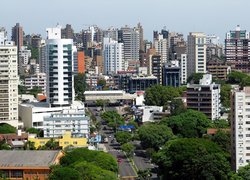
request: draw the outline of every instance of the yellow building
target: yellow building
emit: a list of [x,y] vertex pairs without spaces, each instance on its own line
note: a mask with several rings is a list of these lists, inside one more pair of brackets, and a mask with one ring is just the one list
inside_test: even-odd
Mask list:
[[[83,137],[73,137],[71,136],[71,132],[67,131],[61,138],[54,138],[53,137],[54,141],[59,142],[59,146],[63,149],[68,146],[79,147],[87,147],[87,138]],[[37,148],[46,144],[51,138],[45,138],[29,137],[27,141],[34,142],[35,147]]]

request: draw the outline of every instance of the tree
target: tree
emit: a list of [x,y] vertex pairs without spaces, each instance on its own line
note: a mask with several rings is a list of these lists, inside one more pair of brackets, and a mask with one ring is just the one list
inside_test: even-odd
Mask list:
[[105,106],[109,103],[109,100],[105,100],[99,99],[101,100],[96,100],[96,105],[102,107],[103,109],[104,110],[105,110]]
[[39,148],[37,149],[44,150],[56,150],[60,149],[59,142],[55,141],[52,137],[48,142],[46,142],[44,146],[42,146]]
[[0,150],[10,150],[11,148],[12,147],[8,144],[7,144],[6,140],[2,140],[1,142],[0,140]]
[[106,85],[106,80],[104,79],[99,79],[97,83],[97,85],[102,87],[103,89]]
[[147,124],[142,126],[138,129],[138,133],[141,141],[141,145],[146,149],[147,148],[152,148],[156,150],[160,149],[160,147],[164,145],[166,142],[172,138],[173,138],[173,134],[171,129],[165,125],[153,124]]
[[37,95],[37,94],[42,92],[42,89],[39,87],[36,86],[34,87],[30,90],[30,94],[32,94],[35,98]]
[[105,112],[101,114],[101,118],[107,122],[108,126],[113,128],[115,130],[120,126],[125,124],[123,117],[115,111],[107,111]]
[[39,135],[40,131],[38,129],[34,128],[29,128],[25,131],[31,134],[35,134]]
[[16,133],[16,128],[8,124],[4,123],[0,123],[0,134],[3,134]]
[[229,122],[227,120],[221,119],[217,119],[212,122],[214,128],[230,128]]
[[36,150],[35,143],[35,142],[28,141],[26,142],[25,142],[24,146],[24,150]]
[[63,156],[60,160],[60,164],[65,167],[65,166],[69,166],[77,162],[80,162],[85,161],[89,163],[91,162],[93,164],[105,170],[116,172],[118,171],[118,167],[116,159],[110,154],[104,152],[98,151],[92,151],[85,148],[78,148],[68,152],[65,152],[65,156]]
[[137,175],[138,173],[138,179],[141,180],[150,180],[152,175],[151,171],[149,170],[151,169],[146,169],[144,170],[138,170]]
[[230,107],[230,101],[231,89],[231,85],[227,84],[225,84],[221,86],[221,93],[220,91],[221,98],[221,102],[223,106],[223,107],[228,108]]
[[31,59],[35,59],[38,60],[39,58],[39,49],[31,46],[28,46],[28,49],[31,50]]
[[189,138],[196,137],[201,137],[206,133],[207,129],[208,128],[212,126],[211,122],[212,121],[208,119],[206,115],[198,111],[192,110],[191,111],[190,109],[185,112],[178,115],[163,119],[161,124],[165,124],[171,128],[174,134],[180,137],[185,137]]
[[145,104],[147,105],[164,106],[165,109],[170,101],[171,101],[175,98],[180,96],[178,89],[179,88],[176,88],[168,86],[155,85],[146,89],[145,98]]
[[231,179],[234,180],[250,180],[250,164],[247,165],[243,167],[240,167],[237,172]]
[[121,150],[126,153],[127,156],[130,157],[132,156],[135,148],[132,144],[126,143],[121,146]]
[[203,77],[203,73],[194,73],[190,75],[187,80],[188,83],[197,84],[199,84],[200,79],[204,78]]
[[121,145],[129,142],[132,138],[131,134],[129,132],[125,132],[122,131],[118,132],[115,134],[115,137],[118,143],[122,144]]
[[179,138],[174,140],[168,141],[162,149],[157,153],[155,155],[153,159],[155,163],[159,166],[159,172],[163,177],[163,179],[185,179],[189,180],[198,179],[227,179],[230,172],[230,164],[228,160],[229,155],[223,151],[219,146],[212,142],[208,140],[201,139],[195,138]]
[[85,101],[85,98],[84,93],[87,88],[88,90],[88,86],[86,82],[86,75],[82,73],[78,73],[78,74],[74,76],[74,81],[75,95],[76,93],[75,99],[81,101]]
[[69,167],[60,167],[53,170],[52,168],[52,171],[49,176],[49,179],[52,180],[62,180],[60,179],[67,180],[81,180],[80,173],[76,170]]
[[186,107],[184,105],[183,101],[180,99],[173,99],[170,104],[170,109],[171,115],[177,115],[186,111]]
[[27,88],[26,87],[22,85],[18,85],[18,94],[26,94]]
[[221,130],[218,130],[215,135],[211,136],[210,139],[215,143],[221,147],[224,151],[230,153],[231,149],[231,139],[230,132],[225,131]]
[[80,174],[81,179],[86,180],[116,180],[116,174],[114,172],[103,169],[97,166],[90,162],[82,161],[73,165],[73,168],[79,172]]

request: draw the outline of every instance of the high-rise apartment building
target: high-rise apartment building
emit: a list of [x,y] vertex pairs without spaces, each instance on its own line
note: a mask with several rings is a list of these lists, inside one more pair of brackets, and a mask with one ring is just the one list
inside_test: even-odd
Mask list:
[[65,39],[73,39],[74,37],[74,31],[71,26],[70,24],[66,24],[66,27],[61,30],[61,35],[62,37],[60,38]]
[[21,24],[17,23],[16,24],[12,29],[12,36],[11,38],[13,42],[14,40],[16,47],[17,45],[17,50],[19,51],[23,45],[23,27],[19,25]]
[[177,61],[170,61],[172,62],[165,63],[162,68],[162,85],[165,86],[169,86],[178,87],[180,86],[181,74],[181,70],[179,66],[179,62]]
[[6,40],[7,42],[7,30],[6,32],[5,28],[1,27],[0,30],[0,45],[4,45],[5,43]]
[[168,60],[168,39],[164,38],[163,35],[164,34],[158,34],[158,38],[156,39],[154,39],[154,46],[157,53],[161,55],[162,61],[164,63],[166,63]]
[[54,28],[47,28],[46,51],[46,63],[47,85],[46,89],[47,93],[47,102],[52,106],[67,106],[71,104],[74,99],[74,89],[73,66],[74,55],[73,48],[74,50],[73,43],[73,39],[61,39],[61,27],[58,26]]
[[6,41],[7,37],[8,36],[4,36],[0,37],[0,42],[4,42],[0,44],[0,123],[7,123],[17,128],[19,126],[18,119],[18,75],[17,52],[17,48],[14,44],[14,42],[8,41]]
[[238,70],[249,73],[250,71],[250,33],[245,30],[241,30],[240,27],[241,26],[237,26],[235,31],[231,31],[227,33],[226,32],[225,47],[225,58],[227,63],[231,66],[232,70]]
[[187,55],[187,77],[194,73],[206,73],[206,47],[207,49],[206,42],[206,36],[204,33],[194,32],[190,32],[188,36]]
[[162,60],[160,55],[150,55],[149,66],[149,74],[151,74],[157,77],[159,85],[160,84],[162,84],[162,69],[163,65]]
[[105,74],[109,74],[116,73],[119,71],[121,71],[125,70],[124,59],[124,47],[123,43],[118,43],[118,42],[113,40],[110,38],[104,38],[103,50],[104,64],[104,68]]
[[140,33],[138,29],[136,28],[131,28],[127,26],[123,27],[118,31],[118,42],[124,44],[124,57],[125,61],[128,61],[139,60],[139,56],[140,42]]
[[139,34],[140,46],[140,51],[144,51],[144,34],[142,33],[144,33],[142,25],[139,23],[137,25],[137,29],[139,30]]
[[234,170],[238,170],[241,167],[248,165],[250,161],[250,87],[244,87],[244,89],[243,90],[235,89],[232,94],[231,99],[231,155],[232,167]]
[[187,82],[187,54],[181,54],[180,69],[181,67],[181,84],[186,84]]
[[215,120],[220,118],[221,105],[220,100],[220,85],[218,84],[212,83],[212,75],[210,74],[205,74],[202,79],[201,79],[199,84],[187,84],[187,108],[196,110],[202,112],[206,115],[212,120]]

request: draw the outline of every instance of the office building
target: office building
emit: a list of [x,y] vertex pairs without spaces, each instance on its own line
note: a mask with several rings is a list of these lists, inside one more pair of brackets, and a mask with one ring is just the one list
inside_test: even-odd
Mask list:
[[73,39],[61,39],[61,27],[58,26],[54,28],[47,28],[46,51],[46,63],[47,85],[46,89],[47,93],[47,102],[52,106],[69,106],[73,102],[74,98],[74,87],[73,68],[74,54]]
[[0,65],[1,63],[0,70],[0,123],[7,123],[17,128],[20,124],[18,122],[18,73],[17,52],[17,48],[12,41],[4,41],[8,38],[3,36],[1,40],[0,38],[0,42],[4,42],[0,46]]
[[187,77],[188,77],[194,73],[206,73],[206,36],[204,33],[192,32],[188,35],[187,52]]
[[212,83],[212,75],[208,74],[204,74],[202,79],[201,79],[199,84],[188,84],[187,87],[187,108],[196,110],[202,112],[206,115],[212,120],[215,120],[220,118],[221,105],[220,100],[220,85],[218,84]]
[[130,93],[134,93],[138,91],[144,91],[148,88],[152,86],[157,84],[158,82],[158,81],[157,77],[153,76],[140,75],[138,76],[132,76],[129,78],[128,85],[128,92]]
[[231,66],[232,70],[237,70],[242,71],[248,73],[250,72],[250,40],[249,36],[250,33],[245,30],[241,30],[240,27],[241,26],[237,26],[235,31],[231,31],[227,33],[226,32],[225,47],[225,58],[227,63]]
[[23,31],[23,27],[19,25],[21,24],[17,23],[16,24],[12,29],[12,35],[11,40],[15,42],[15,44],[17,47],[17,51],[19,51],[23,45],[23,36],[24,32]]
[[173,61],[166,63],[163,65],[162,72],[162,85],[165,86],[179,87],[181,83],[181,68],[179,66],[179,62],[177,61]]
[[46,74],[44,73],[39,73],[37,74],[26,76],[24,81],[24,85],[27,89],[29,91],[34,88],[36,87],[40,89],[42,93],[46,94]]
[[181,54],[180,66],[181,70],[181,84],[186,84],[187,82],[187,54]]
[[109,74],[116,73],[119,71],[121,71],[125,70],[124,57],[124,47],[123,43],[118,43],[118,42],[113,40],[110,38],[104,38],[103,50],[104,60],[104,70],[105,74]]
[[231,98],[231,154],[232,168],[236,171],[241,167],[248,165],[250,161],[250,87],[244,87],[242,90],[236,89],[233,92]]
[[214,79],[227,80],[227,77],[228,75],[231,71],[231,67],[228,65],[223,61],[217,60],[214,61],[210,60],[212,61],[207,62],[207,69],[208,73],[210,73],[213,77]]
[[139,60],[139,56],[140,42],[140,33],[138,29],[136,28],[131,28],[127,26],[123,27],[118,31],[118,42],[124,44],[124,57],[125,61],[138,60]]

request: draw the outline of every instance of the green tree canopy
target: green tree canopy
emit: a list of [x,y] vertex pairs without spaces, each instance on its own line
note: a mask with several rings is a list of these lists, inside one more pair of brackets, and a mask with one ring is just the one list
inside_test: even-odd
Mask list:
[[37,94],[42,92],[42,89],[39,87],[36,86],[34,87],[30,90],[29,94],[32,94],[35,98],[37,95]]
[[85,148],[79,148],[72,150],[73,151],[66,152],[65,156],[61,158],[60,163],[63,166],[69,166],[76,162],[87,161],[85,162],[90,162],[99,167],[105,170],[111,171],[113,172],[117,172],[118,168],[116,160],[113,157],[113,156],[107,153],[99,151],[92,151]]
[[203,77],[203,73],[194,73],[190,75],[187,80],[188,83],[197,84],[199,84],[200,79],[204,78]]
[[166,109],[166,107],[170,101],[171,101],[175,98],[180,96],[179,89],[177,88],[172,87],[168,86],[155,85],[155,86],[150,87],[146,89],[145,98],[145,104],[147,105],[164,106]]
[[74,76],[74,85],[76,97],[75,96],[76,100],[82,101],[85,101],[84,93],[87,88],[86,77],[86,75],[82,73],[80,73]]
[[230,171],[230,166],[227,154],[223,152],[219,146],[212,142],[208,140],[201,139],[195,138],[181,138],[173,140],[167,142],[163,149],[156,153],[153,159],[159,167],[160,173],[163,177],[163,179],[177,179],[175,180],[184,179],[190,180],[199,179],[228,179],[228,175]]
[[221,98],[221,102],[223,106],[224,107],[229,108],[230,106],[230,101],[231,89],[231,85],[227,84],[225,84],[221,86],[221,93],[220,91]]
[[186,111],[186,107],[184,105],[183,101],[180,99],[173,99],[170,104],[170,109],[171,115],[177,115]]
[[101,118],[107,122],[108,126],[113,128],[116,129],[121,125],[124,125],[125,123],[123,117],[115,111],[107,111],[101,114]]
[[147,124],[142,126],[138,129],[138,133],[141,141],[141,145],[146,149],[147,148],[153,148],[156,150],[157,150],[162,146],[169,140],[174,137],[171,129],[165,125],[163,123],[162,125],[156,124]]
[[196,137],[202,137],[202,135],[206,133],[207,129],[208,128],[212,126],[211,120],[208,119],[206,115],[198,111],[192,110],[191,111],[190,109],[185,112],[178,115],[169,117],[162,120],[162,123],[168,125],[172,130],[174,134],[180,137],[185,137],[189,138]]
[[26,87],[22,85],[18,85],[18,94],[26,94],[27,88]]
[[230,179],[234,180],[250,180],[250,164],[247,165],[239,168],[237,173]]
[[58,167],[60,168],[56,168],[53,170],[52,168],[52,171],[49,176],[49,180],[81,180],[80,173],[76,170],[69,167]]
[[98,87],[99,86],[105,87],[106,85],[106,80],[104,79],[99,79],[97,83]]
[[134,145],[127,143],[126,143],[121,146],[121,150],[126,153],[127,156],[131,157],[133,154],[135,148]]
[[73,165],[73,168],[79,172],[80,174],[81,179],[86,180],[117,180],[116,175],[115,173],[101,168],[90,162],[82,161],[80,162],[78,162]]
[[227,120],[223,119],[217,119],[213,121],[212,124],[214,128],[230,128],[229,122]]
[[132,139],[132,135],[128,132],[120,131],[121,132],[117,132],[115,135],[115,137],[118,143],[122,144],[120,145],[127,143]]
[[228,79],[227,83],[232,84],[239,84],[241,87],[248,86],[250,85],[250,76],[245,73],[237,71],[233,71],[228,75]]
[[3,134],[16,133],[16,128],[8,124],[4,123],[0,123],[0,134]]

